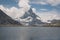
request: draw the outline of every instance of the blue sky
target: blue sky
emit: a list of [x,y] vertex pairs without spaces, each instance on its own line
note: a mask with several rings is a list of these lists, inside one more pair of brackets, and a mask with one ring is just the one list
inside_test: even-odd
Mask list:
[[[31,6],[31,8],[34,8],[36,10],[37,13],[36,13],[38,15],[41,16],[42,19],[47,20],[47,19],[51,19],[51,18],[54,19],[54,18],[59,18],[60,17],[59,15],[60,15],[60,0],[0,0],[0,9],[3,9],[3,11],[6,10],[5,12],[6,12],[9,16],[14,17],[18,16],[18,15],[21,16],[23,14],[23,12],[25,12],[26,11],[26,7],[28,10],[29,8],[27,8],[28,7]],[[23,10],[21,10],[20,6],[23,6],[24,7]],[[6,8],[8,8],[8,10]],[[49,17],[47,17],[48,15]],[[25,10],[25,11],[22,11]],[[3,5],[1,6],[1,5]],[[17,11],[15,12],[15,11]],[[19,13],[21,13],[19,14]],[[24,6],[23,5],[24,5]],[[14,13],[15,13],[15,14]],[[56,17],[55,16],[56,16]]]
[[0,0],[0,5],[4,5],[6,7],[12,7],[13,6],[17,7],[18,5],[17,6],[18,2],[19,1],[13,0]]
[[[54,8],[59,12],[60,12],[60,8],[57,7],[60,7],[60,4],[56,5],[56,7],[54,6],[49,5],[51,4],[44,4],[46,5],[42,4],[29,3],[30,4],[32,8],[36,8],[38,12],[39,11],[45,11],[43,10],[39,10],[42,9],[47,9],[47,11],[50,11],[54,9]],[[18,4],[18,0],[0,0],[0,5],[2,5],[9,8],[14,6],[18,8],[19,7]],[[46,1],[44,0],[30,0],[30,2],[34,2],[41,1]]]

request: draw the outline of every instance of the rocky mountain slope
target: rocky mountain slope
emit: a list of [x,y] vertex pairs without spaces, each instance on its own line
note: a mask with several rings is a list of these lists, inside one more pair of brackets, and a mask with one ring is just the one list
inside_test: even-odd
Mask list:
[[[22,17],[19,18],[24,19],[30,20],[32,21],[28,21],[27,24],[30,25],[34,25],[43,24],[43,23],[40,19],[36,19],[38,18],[36,17],[41,18],[33,12],[32,8],[29,8],[31,9],[26,12],[25,13]],[[28,17],[29,17],[29,18],[28,19]],[[26,23],[25,22],[25,24],[26,24]]]
[[22,25],[20,23],[14,20],[6,14],[0,9],[0,25],[7,24],[15,24],[18,25],[16,24]]

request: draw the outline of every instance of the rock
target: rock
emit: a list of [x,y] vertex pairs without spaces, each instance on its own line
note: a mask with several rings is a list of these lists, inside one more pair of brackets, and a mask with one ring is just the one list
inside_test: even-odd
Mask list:
[[18,25],[16,24],[22,25],[20,23],[14,20],[6,14],[0,9],[0,25],[3,24],[1,25],[6,24],[15,24]]

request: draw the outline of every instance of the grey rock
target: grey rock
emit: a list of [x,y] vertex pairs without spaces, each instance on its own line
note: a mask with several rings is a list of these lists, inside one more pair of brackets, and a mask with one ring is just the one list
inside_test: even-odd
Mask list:
[[6,14],[0,9],[0,24],[19,24],[22,25],[20,23],[14,20]]

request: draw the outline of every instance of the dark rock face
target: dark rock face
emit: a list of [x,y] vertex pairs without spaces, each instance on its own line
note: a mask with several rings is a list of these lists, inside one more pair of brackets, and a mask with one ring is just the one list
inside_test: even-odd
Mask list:
[[29,8],[31,9],[27,11],[29,12],[25,12],[25,14],[20,18],[23,19],[30,17],[32,18],[32,21],[28,22],[29,25],[41,24],[42,24],[44,23],[40,20],[36,18],[38,17],[41,18],[39,16],[35,14],[31,8]]
[[0,24],[20,24],[20,23],[14,20],[6,14],[0,9]]

